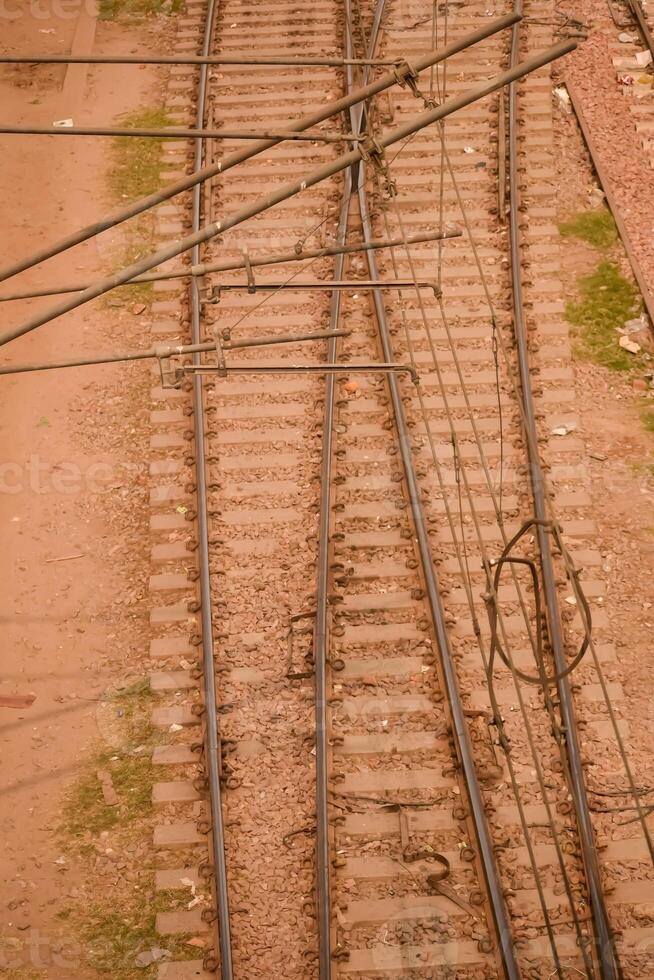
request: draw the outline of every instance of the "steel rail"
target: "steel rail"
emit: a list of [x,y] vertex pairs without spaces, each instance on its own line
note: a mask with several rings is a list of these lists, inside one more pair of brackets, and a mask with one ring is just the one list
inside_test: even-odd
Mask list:
[[[1,346],[74,309],[176,256],[190,250],[196,255],[195,246],[218,236],[291,197],[356,164],[367,155],[362,146],[339,156],[308,174],[304,178],[285,185],[242,208],[221,221],[212,223],[109,276],[73,297],[47,310],[0,334]],[[574,41],[563,41],[459,95],[448,99],[440,105],[421,113],[394,129],[380,133],[375,151],[380,151],[412,135],[418,131],[481,99],[509,83],[575,49],[576,45]],[[197,184],[194,193],[197,197],[201,193]],[[349,104],[356,104],[359,99],[351,99]]]
[[[196,184],[221,175],[237,165],[278,144],[280,140],[265,140],[243,148],[212,165],[201,167],[195,172],[169,184],[156,192],[133,202],[99,220],[76,231],[41,249],[30,256],[0,270],[0,282],[5,280],[152,208],[185,191],[192,189]],[[352,105],[376,95],[398,83],[397,72],[388,72],[365,87],[331,103],[326,104],[298,120],[292,120],[283,128],[296,132],[307,130],[346,110]],[[418,73],[439,63],[470,46],[512,25],[515,21],[516,15],[512,13],[490,22],[478,30],[438,50],[429,52],[412,63],[412,68]]]
[[[415,530],[428,603],[436,637],[452,736],[465,784],[482,868],[494,923],[496,938],[506,980],[520,980],[521,972],[517,962],[508,910],[495,857],[493,842],[486,815],[485,805],[478,778],[471,739],[460,694],[438,578],[436,571],[413,455],[411,434],[407,425],[402,396],[397,377],[389,373],[388,382],[411,513]],[[382,293],[375,290],[373,297],[383,357],[386,362],[394,361],[394,351]],[[357,192],[364,240],[371,239],[373,234],[365,182],[365,163],[361,163],[358,171]],[[372,25],[368,53],[375,50],[385,0],[380,0]],[[350,109],[350,128],[357,133],[362,130],[365,106]],[[366,254],[371,279],[380,279],[375,251]],[[344,0],[347,10],[351,10],[351,0]]]
[[[514,81],[509,87],[507,123],[509,147],[509,235],[513,315],[523,407],[523,421],[525,432],[543,587],[547,617],[548,633],[555,666],[562,724],[560,736],[579,833],[584,868],[589,892],[594,936],[593,950],[598,960],[602,980],[620,980],[622,973],[604,899],[601,875],[584,774],[573,699],[566,671],[567,663],[550,537],[546,527],[548,512],[543,472],[538,445],[538,431],[530,369],[530,358],[523,296],[520,222],[520,194],[518,164],[518,122],[517,85]],[[520,40],[519,21],[512,28],[509,65],[518,64]],[[515,11],[522,14],[522,0],[515,0]]]
[[[328,681],[329,641],[329,598],[330,576],[329,572],[332,488],[332,469],[334,449],[334,424],[336,375],[331,373],[326,377],[321,468],[321,488],[319,508],[318,547],[316,574],[316,612],[314,632],[316,750],[316,878],[319,980],[331,980],[331,934],[332,924],[331,901],[331,856],[329,796]],[[347,231],[353,181],[351,169],[346,171],[340,207],[336,239],[339,249],[334,262],[334,278],[341,278],[344,272]],[[342,296],[341,291],[334,291],[331,295],[329,329],[336,332],[340,323]],[[337,356],[337,339],[332,339],[327,344],[327,361],[334,366]]]
[[[400,238],[369,242],[358,242],[342,246],[334,245],[312,250],[293,250],[265,255],[248,255],[248,259],[238,259],[209,263],[201,263],[188,267],[140,275],[125,283],[119,288],[128,287],[136,284],[204,276],[216,272],[234,271],[269,265],[274,265],[373,250],[403,246],[405,242]],[[90,286],[88,280],[80,283],[29,291],[0,295],[0,303],[82,291]],[[456,228],[448,231],[418,234],[407,238],[407,243],[416,244],[459,237],[463,234]]]
[[654,38],[651,32],[642,7],[639,0],[627,0],[627,6],[631,12],[636,22],[642,37],[650,52],[654,62]]
[[[233,980],[232,950],[229,899],[220,774],[222,750],[219,733],[211,587],[205,435],[206,426],[202,379],[199,375],[192,378],[196,462],[198,555],[201,613],[201,633],[205,710],[205,762],[209,792],[213,865],[214,871],[213,882],[217,911],[217,935],[216,952],[219,952],[221,980]],[[190,283],[191,340],[194,345],[201,342],[201,305],[196,279]],[[200,67],[197,102],[197,127],[202,128],[204,121],[208,76],[208,65]],[[207,56],[211,48],[217,0],[208,0],[202,49],[202,55]],[[195,184],[192,203],[192,228],[197,231],[201,222],[201,184]],[[204,149],[202,140],[195,140],[194,171],[202,169]],[[200,261],[199,246],[195,246],[191,258],[195,263]],[[193,363],[199,365],[202,355],[198,352],[193,355]]]

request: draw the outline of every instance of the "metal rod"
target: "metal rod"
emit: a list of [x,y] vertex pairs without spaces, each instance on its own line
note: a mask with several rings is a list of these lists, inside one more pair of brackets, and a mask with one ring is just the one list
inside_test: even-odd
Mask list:
[[214,288],[218,291],[229,290],[267,291],[272,290],[347,290],[396,289],[410,289],[421,288],[437,290],[437,284],[433,281],[425,281],[401,280],[397,279],[375,282],[371,280],[327,280],[268,282],[246,283],[221,283]]
[[[98,282],[70,299],[64,301],[14,327],[0,334],[0,346],[78,307],[166,261],[237,226],[250,218],[344,170],[359,162],[363,156],[362,147],[336,158],[311,172],[303,179],[284,185],[267,195],[247,205],[221,221],[212,223],[184,238],[164,247],[157,252]],[[442,119],[513,81],[575,49],[576,45],[574,41],[563,41],[520,64],[485,81],[458,96],[452,97],[439,106],[419,114],[394,129],[379,135],[378,146],[383,149]]]
[[590,157],[600,185],[604,193],[626,253],[646,310],[651,323],[654,327],[654,300],[645,275],[632,245],[628,230],[616,201],[608,175],[599,159],[599,154],[591,133],[581,105],[581,101],[575,87],[567,79],[565,83],[573,110],[577,118],[581,132],[589,152]]
[[[209,166],[200,167],[194,172],[170,184],[154,193],[129,204],[104,218],[72,233],[52,244],[0,271],[0,282],[8,278],[93,237],[185,191],[206,180],[224,173],[238,164],[276,145],[279,140],[266,140],[244,148]],[[325,105],[298,120],[292,121],[284,128],[299,132],[313,127],[329,118],[347,110],[350,106],[366,100],[398,83],[395,72],[389,72],[367,85],[354,91],[336,101]],[[482,40],[512,25],[515,21],[516,15],[512,13],[491,22],[440,49],[430,52],[413,62],[412,68],[419,73]]]
[[186,374],[204,374],[218,375],[222,373],[229,374],[349,374],[357,373],[362,374],[380,373],[385,374],[398,374],[405,373],[410,375],[414,383],[418,383],[419,379],[417,373],[411,364],[379,363],[352,364],[348,363],[334,364],[329,363],[300,365],[295,364],[255,365],[246,364],[228,365],[222,368],[214,365],[184,365],[182,369]]
[[[394,248],[403,245],[403,240],[399,238],[369,242],[359,242],[344,246],[328,246],[313,250],[291,250],[267,255],[249,256],[249,263],[251,267],[282,264],[324,257],[335,256],[367,251],[373,249]],[[242,258],[210,263],[202,263],[189,267],[140,275],[125,283],[120,288],[150,282],[203,276],[215,272],[222,272],[239,270],[248,267]],[[0,303],[82,291],[90,285],[88,281],[56,287],[46,287],[40,290],[14,293],[0,296]],[[463,233],[458,228],[444,232],[417,234],[407,238],[408,244],[417,244],[460,237]]]
[[[518,124],[517,87],[515,83],[509,86],[508,109],[509,168],[509,231],[513,317],[517,347],[530,475],[544,594],[546,603],[548,632],[558,680],[557,684],[562,724],[561,745],[565,750],[571,793],[574,803],[583,860],[590,898],[594,936],[592,950],[598,958],[601,977],[605,980],[619,980],[622,974],[605,904],[597,850],[588,800],[572,695],[566,671],[568,664],[561,621],[555,571],[549,535],[545,525],[548,516],[543,473],[540,457],[523,297],[522,280],[520,218],[520,179],[518,171]],[[520,32],[516,22],[512,32],[510,56],[510,65],[516,64],[519,54]],[[522,0],[514,0],[518,12],[522,11]]]
[[289,130],[271,131],[251,131],[216,129],[182,129],[170,128],[152,129],[97,127],[70,127],[66,126],[40,127],[0,126],[0,135],[29,135],[99,137],[129,137],[163,139],[214,139],[259,140],[328,142],[329,143],[355,141],[359,139],[351,134],[314,131],[298,133]]
[[[466,788],[479,855],[491,908],[497,943],[500,950],[504,976],[508,980],[520,980],[521,972],[517,962],[510,921],[496,859],[483,796],[480,787],[472,744],[460,693],[458,679],[435,564],[413,457],[411,433],[407,425],[402,396],[396,376],[390,374],[388,381],[407,490],[424,578],[426,597],[429,604],[450,718],[450,728]],[[392,361],[395,356],[382,293],[376,291],[373,296],[383,355],[386,361]],[[372,236],[372,227],[365,185],[365,173],[363,164],[359,171],[357,189],[364,239]],[[359,132],[362,124],[362,107],[355,107],[350,112],[351,128]],[[371,278],[379,278],[379,272],[375,253],[370,252],[366,255]]]
[[284,57],[276,55],[265,55],[255,56],[243,54],[223,55],[152,56],[130,55],[50,55],[36,54],[4,55],[0,56],[0,64],[66,64],[147,65],[189,65],[208,66],[212,65],[302,67],[307,66],[343,67],[349,64],[374,67],[400,64],[405,60],[401,57],[377,60],[359,59],[346,59],[334,57]]
[[[108,355],[91,356],[86,358],[31,364],[0,366],[0,376],[76,367],[150,359],[158,359],[189,354],[216,351],[216,344],[212,342],[175,346],[161,345],[146,350]],[[235,341],[224,341],[221,345],[224,350],[244,349],[259,346],[268,346],[348,336],[352,333],[349,329],[336,331],[324,330],[318,332],[295,335],[278,335],[266,337],[256,337]]]

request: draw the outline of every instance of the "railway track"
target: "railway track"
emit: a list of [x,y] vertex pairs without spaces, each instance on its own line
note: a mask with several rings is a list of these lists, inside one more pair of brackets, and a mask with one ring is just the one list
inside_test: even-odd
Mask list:
[[[367,158],[345,176],[322,181],[191,254],[192,263],[239,259],[245,269],[193,281],[182,319],[192,343],[217,336],[226,349],[236,339],[332,332],[332,339],[246,348],[238,362],[255,373],[188,381],[183,388],[155,387],[153,452],[155,588],[168,598],[153,613],[153,653],[164,667],[152,679],[161,696],[154,722],[177,733],[153,755],[165,777],[153,790],[163,818],[154,835],[160,858],[156,885],[171,903],[157,918],[160,932],[205,936],[205,959],[163,964],[159,975],[175,980],[217,971],[229,977],[310,976],[645,977],[652,964],[651,839],[625,745],[618,686],[604,679],[612,650],[597,641],[571,676],[561,677],[584,645],[592,607],[593,637],[602,636],[601,578],[577,578],[575,562],[596,566],[579,461],[583,446],[570,424],[571,378],[569,349],[556,302],[556,247],[546,224],[553,190],[548,123],[550,85],[546,67],[508,95],[477,102],[380,156],[370,143]],[[205,31],[201,53],[273,51],[281,56],[415,58],[483,27],[488,15],[482,4],[437,11],[421,1],[399,9],[322,2],[302,10],[288,0],[256,6],[225,0],[189,11],[185,48],[196,54],[199,26]],[[171,97],[179,125],[238,127],[247,105],[248,127],[271,131],[370,80],[369,68],[219,66],[176,72]],[[346,117],[349,133],[379,132],[485,78],[514,58],[547,46],[550,29],[532,26],[510,39],[499,33]],[[342,147],[318,141],[273,145],[193,193],[191,231],[336,158]],[[396,249],[257,266],[258,255],[378,239],[402,242]],[[588,776],[588,751],[596,752],[615,798],[639,818],[617,832],[610,813],[598,813],[601,787]],[[242,145],[198,140],[194,170]],[[161,220],[183,233],[189,212],[169,204]],[[180,301],[165,281],[159,297],[161,315]],[[342,364],[339,375],[301,370],[326,361]],[[519,152],[528,154],[529,173],[519,170]],[[543,446],[551,427],[567,430]],[[577,547],[558,533],[559,519]],[[529,4],[532,18],[547,5]],[[529,432],[534,411],[541,429]]]

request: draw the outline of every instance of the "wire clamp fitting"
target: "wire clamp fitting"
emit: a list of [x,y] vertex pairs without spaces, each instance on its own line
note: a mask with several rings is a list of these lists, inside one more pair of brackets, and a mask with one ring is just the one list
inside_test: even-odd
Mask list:
[[213,341],[214,339],[217,358],[217,372],[218,376],[223,377],[227,376],[226,366],[223,345],[223,339],[229,339],[229,334],[227,338],[222,338],[218,328],[214,327],[212,331]]
[[247,279],[247,292],[253,295],[256,291],[256,284],[248,252],[245,248],[242,253]]
[[397,188],[395,182],[391,177],[385,155],[384,147],[371,134],[367,134],[358,147],[362,160],[367,163],[371,163],[373,167],[382,179],[384,192],[388,198],[394,198],[397,194]]
[[183,381],[185,373],[182,367],[173,367],[172,358],[178,351],[166,344],[156,344],[153,348],[154,354],[158,361],[160,374],[161,385],[163,389],[178,389]]
[[392,69],[397,83],[404,88],[408,88],[416,98],[420,95],[417,85],[418,73],[408,60],[402,59],[395,64]]

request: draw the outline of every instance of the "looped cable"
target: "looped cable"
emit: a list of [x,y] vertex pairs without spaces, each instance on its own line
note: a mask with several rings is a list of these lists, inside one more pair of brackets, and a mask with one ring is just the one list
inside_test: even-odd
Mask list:
[[[551,522],[533,518],[524,523],[505,547],[499,559],[492,563],[494,570],[492,590],[484,596],[491,632],[488,671],[491,680],[495,653],[515,676],[527,683],[546,688],[554,686],[571,673],[578,665],[589,647],[592,627],[591,611],[579,581],[579,573],[573,564],[563,543],[559,526]],[[512,557],[510,553],[516,544],[530,528],[541,526],[552,534],[561,552],[565,556],[566,564],[577,602],[581,612],[585,635],[578,652],[563,671],[548,676],[545,671],[542,642],[543,632],[543,620],[540,585],[536,563],[528,558]],[[500,642],[497,629],[498,611],[497,597],[503,566],[508,565],[524,565],[530,569],[535,598],[536,620],[536,647],[534,653],[540,672],[538,676],[529,675],[515,666],[509,655],[503,648]]]

